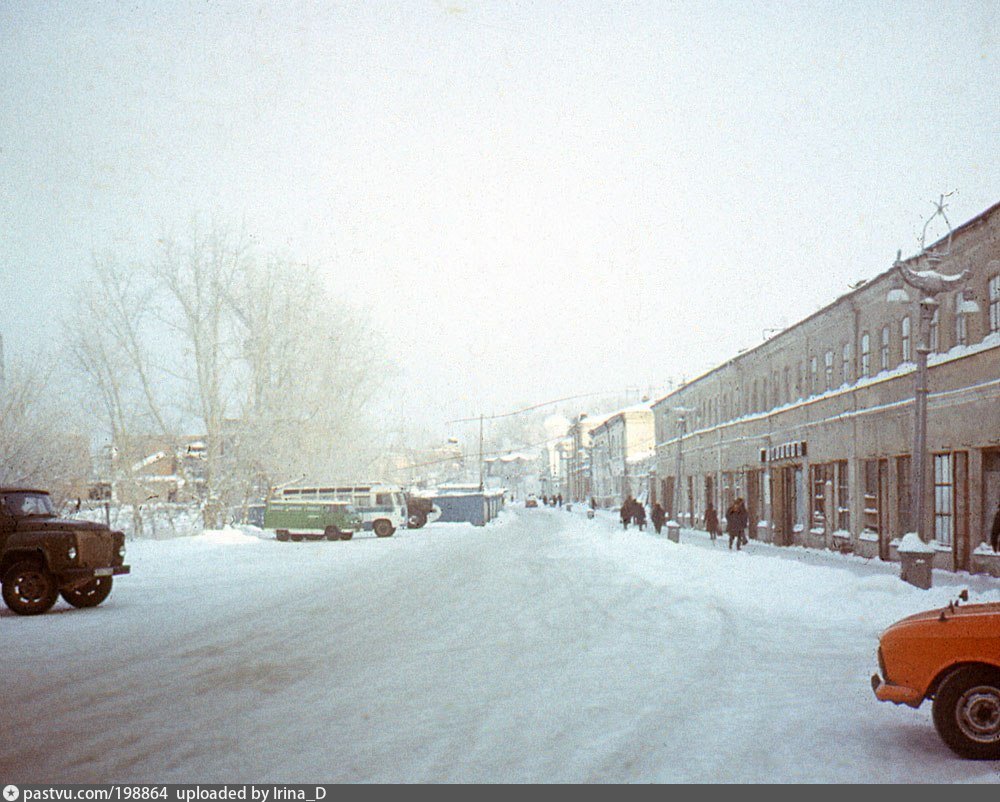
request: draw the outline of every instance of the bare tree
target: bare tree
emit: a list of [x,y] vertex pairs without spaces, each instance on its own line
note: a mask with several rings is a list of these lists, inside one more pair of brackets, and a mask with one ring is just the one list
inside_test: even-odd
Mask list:
[[86,440],[76,433],[71,409],[53,379],[53,369],[47,361],[38,359],[31,362],[16,361],[6,370],[0,392],[0,485],[28,485],[50,490],[58,502],[75,493],[81,492],[80,484],[87,479],[89,471],[89,449]]

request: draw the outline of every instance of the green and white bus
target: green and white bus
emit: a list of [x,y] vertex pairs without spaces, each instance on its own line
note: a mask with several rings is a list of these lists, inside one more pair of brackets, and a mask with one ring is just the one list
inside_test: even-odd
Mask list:
[[362,530],[372,531],[379,537],[390,537],[397,529],[407,524],[407,505],[403,489],[396,485],[373,483],[353,485],[287,486],[278,492],[271,503],[338,503],[347,505],[360,517]]

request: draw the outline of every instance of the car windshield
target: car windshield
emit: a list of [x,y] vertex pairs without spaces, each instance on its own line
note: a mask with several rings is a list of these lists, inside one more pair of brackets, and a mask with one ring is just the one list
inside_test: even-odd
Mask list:
[[47,494],[37,493],[8,493],[3,496],[3,505],[9,514],[20,517],[33,516],[51,516],[55,514],[51,499]]

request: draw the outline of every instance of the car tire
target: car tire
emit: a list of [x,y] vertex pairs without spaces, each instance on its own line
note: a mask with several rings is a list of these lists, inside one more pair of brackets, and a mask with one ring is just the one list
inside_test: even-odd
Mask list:
[[377,537],[383,538],[391,536],[395,530],[390,521],[385,519],[379,519],[374,522],[373,526],[373,530]]
[[99,606],[110,594],[113,584],[112,577],[96,577],[83,586],[70,590],[64,590],[59,593],[65,601],[76,608],[87,608]]
[[955,670],[942,681],[937,690],[933,704],[933,717],[936,729],[945,744],[957,754],[966,758],[984,760],[1000,759],[1000,671],[986,666],[967,666]]
[[427,522],[427,514],[420,511],[415,511],[408,516],[407,526],[411,529],[418,529],[424,526]]
[[21,615],[36,615],[45,613],[54,605],[59,593],[55,578],[42,562],[35,560],[23,560],[12,565],[5,573],[2,579],[2,594],[5,604],[15,613]]

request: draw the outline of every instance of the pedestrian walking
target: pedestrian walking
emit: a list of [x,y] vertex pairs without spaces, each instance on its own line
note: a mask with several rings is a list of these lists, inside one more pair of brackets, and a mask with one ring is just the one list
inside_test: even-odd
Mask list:
[[561,493],[557,495],[557,504],[560,509],[563,505],[563,498],[561,494]]
[[666,519],[666,513],[660,502],[655,502],[652,508],[650,518],[655,530],[657,534],[661,534],[662,527],[664,526]]
[[1000,551],[1000,501],[999,499],[997,509],[992,523],[991,534],[991,542],[994,552]]
[[640,531],[644,531],[646,523],[646,512],[644,506],[636,500],[633,504],[633,521],[640,530]]
[[727,521],[727,531],[729,538],[729,547],[731,550],[735,540],[737,551],[746,543],[744,533],[748,523],[748,514],[744,502],[742,498],[737,498],[727,511],[726,515]]
[[709,534],[712,542],[714,544],[720,532],[719,519],[716,511],[713,505],[709,503],[706,508],[704,521],[706,530]]
[[633,508],[632,510],[633,500],[629,494],[621,506],[620,511],[620,516],[623,527],[627,531],[629,523],[632,521],[633,515]]

